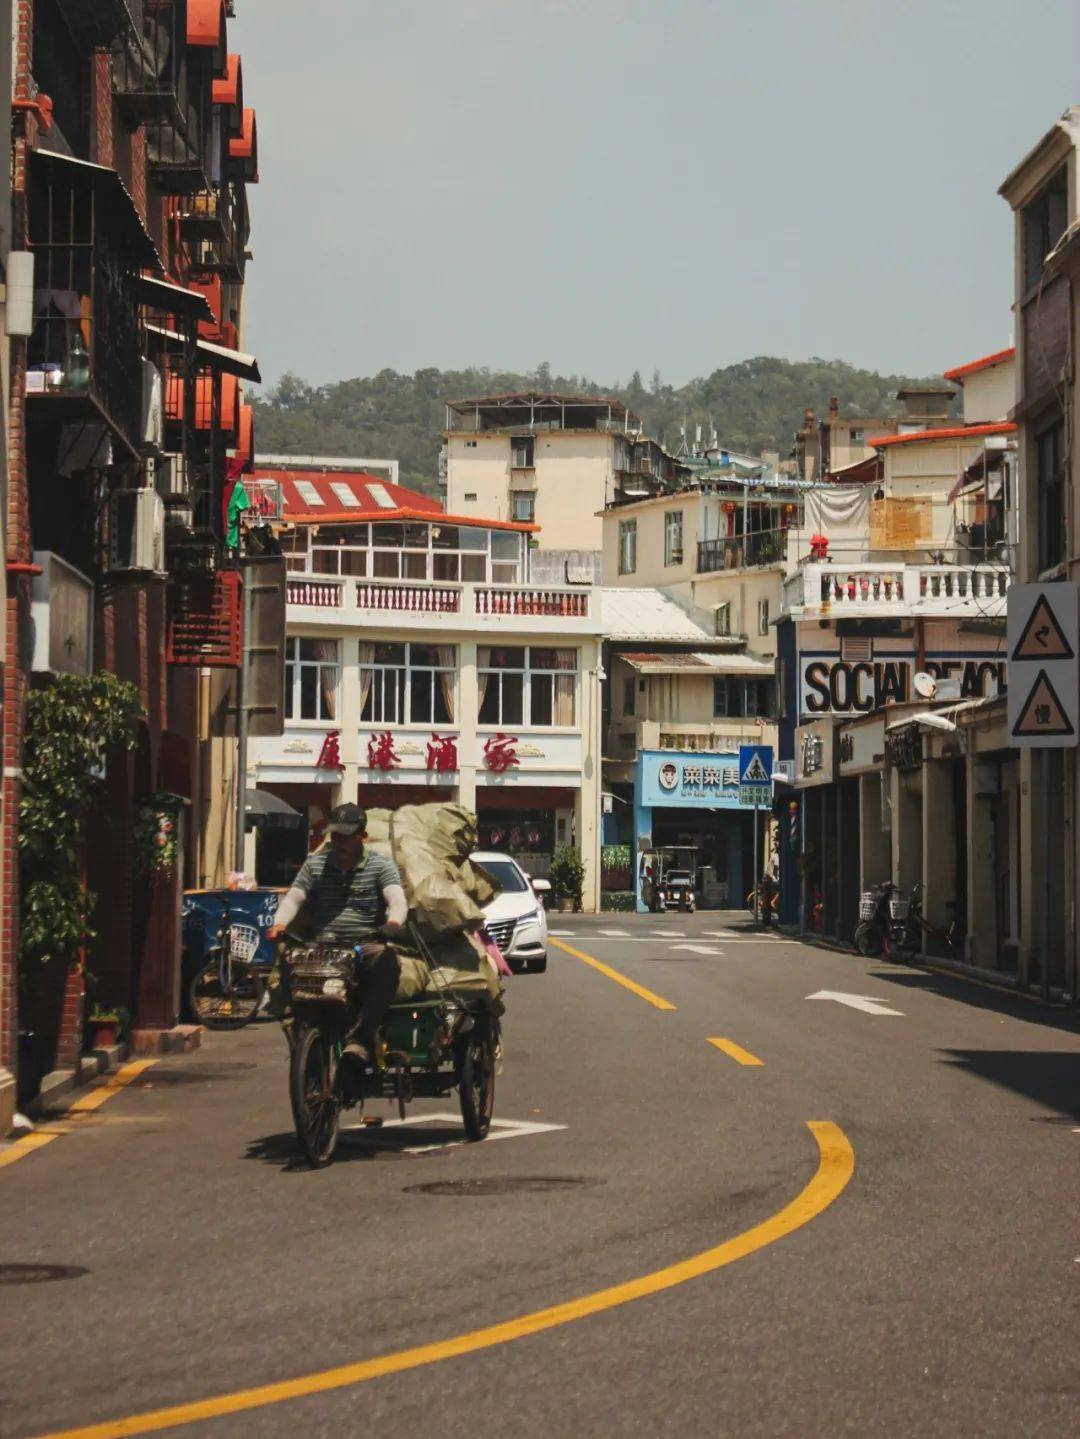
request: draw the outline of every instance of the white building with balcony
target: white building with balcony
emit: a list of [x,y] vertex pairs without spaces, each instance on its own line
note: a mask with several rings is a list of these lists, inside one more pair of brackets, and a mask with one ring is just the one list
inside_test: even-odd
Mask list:
[[[512,852],[531,874],[545,875],[556,846],[578,845],[586,866],[585,908],[594,906],[599,865],[600,628],[598,592],[587,586],[535,586],[529,580],[530,545],[535,525],[447,515],[436,500],[362,473],[289,471],[278,467],[271,476],[284,487],[284,518],[279,537],[287,559],[286,727],[282,737],[250,741],[248,786],[270,791],[307,816],[310,836],[317,838],[332,805],[349,800],[371,807],[440,800],[457,800],[478,812],[481,847]],[[261,879],[282,879],[299,856],[271,835]]]

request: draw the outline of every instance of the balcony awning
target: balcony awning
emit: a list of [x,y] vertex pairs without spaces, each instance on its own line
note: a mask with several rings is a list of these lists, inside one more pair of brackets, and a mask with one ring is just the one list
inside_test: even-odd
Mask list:
[[243,112],[241,132],[238,138],[229,139],[229,158],[242,162],[243,177],[250,183],[258,183],[258,157],[256,116],[253,108],[245,108]]
[[140,275],[136,278],[135,291],[138,300],[149,307],[165,313],[199,321],[206,320],[213,321],[215,317],[204,294],[164,281]]
[[243,127],[243,81],[241,57],[237,54],[228,54],[224,79],[214,79],[212,86],[212,102],[229,110],[229,129],[232,135],[241,136]]
[[187,43],[190,48],[211,49],[213,53],[213,67],[216,75],[225,77],[227,64],[227,29],[225,0],[187,0]]
[[134,269],[150,270],[159,275],[165,271],[162,260],[129,192],[118,174],[114,169],[46,149],[34,149],[31,153],[35,171],[50,184],[68,186],[72,189],[92,191],[105,207],[105,221],[111,233],[112,242]]
[[[234,436],[237,430],[239,409],[239,382],[234,375],[224,374],[222,378],[218,419],[218,430]],[[194,425],[197,430],[209,430],[212,424],[214,376],[204,373],[196,377]],[[165,415],[169,421],[178,423],[184,418],[184,386],[182,377],[177,374],[169,374],[165,389]]]
[[[199,365],[215,368],[229,375],[261,384],[261,375],[256,357],[252,355],[199,339],[196,348]],[[177,332],[148,324],[145,329],[150,333],[182,346],[185,338]]]

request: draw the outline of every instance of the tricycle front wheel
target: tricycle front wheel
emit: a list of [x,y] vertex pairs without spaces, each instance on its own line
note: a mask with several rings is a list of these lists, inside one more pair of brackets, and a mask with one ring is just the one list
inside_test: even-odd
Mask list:
[[465,1038],[457,1052],[456,1061],[457,1079],[462,1117],[467,1138],[474,1142],[485,1139],[489,1131],[494,1105],[496,1054],[496,1042],[493,1034],[485,1028],[484,1032],[474,1031]]
[[295,1035],[290,1066],[290,1096],[297,1137],[312,1168],[324,1167],[332,1161],[337,1141],[341,1102],[337,1090],[332,1051],[333,1040],[330,1034],[316,1025],[303,1026]]

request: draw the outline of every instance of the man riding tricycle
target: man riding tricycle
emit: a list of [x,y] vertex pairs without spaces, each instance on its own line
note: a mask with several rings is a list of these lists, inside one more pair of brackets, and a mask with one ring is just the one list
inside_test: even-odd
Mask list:
[[[375,1098],[395,1099],[402,1117],[411,1098],[446,1096],[457,1086],[466,1134],[473,1141],[486,1137],[492,1116],[501,1006],[497,977],[481,943],[464,930],[434,945],[410,916],[401,876],[393,860],[365,848],[368,815],[356,805],[341,805],[331,815],[328,847],[307,859],[283,899],[269,937],[280,941],[278,960],[270,980],[271,1008],[281,1019],[290,1045],[290,1095],[297,1136],[310,1163],[319,1168],[333,1159],[342,1110]],[[302,939],[292,927],[303,913],[312,935]]]
[[690,846],[666,846],[647,851],[642,855],[642,898],[651,913],[662,913],[671,908],[690,913],[696,912],[697,850]]

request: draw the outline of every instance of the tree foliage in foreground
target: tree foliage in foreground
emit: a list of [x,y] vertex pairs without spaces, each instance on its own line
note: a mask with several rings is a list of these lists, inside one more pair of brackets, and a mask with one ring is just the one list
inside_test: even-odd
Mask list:
[[470,396],[535,388],[557,392],[617,396],[642,417],[648,433],[677,449],[682,425],[691,441],[699,424],[706,439],[714,427],[721,445],[751,453],[774,448],[786,457],[807,406],[824,415],[831,395],[839,397],[842,415],[873,418],[897,413],[896,390],[927,381],[867,371],[838,360],[812,359],[796,362],[773,357],[759,357],[722,368],[679,387],[670,386],[656,370],[646,385],[637,371],[627,381],[604,387],[580,375],[556,376],[545,362],[528,374],[479,368],[457,370],[421,369],[410,375],[387,370],[314,388],[294,374],[286,374],[256,406],[258,447],[262,452],[399,459],[403,484],[435,492],[439,433],[445,423],[445,402]]

